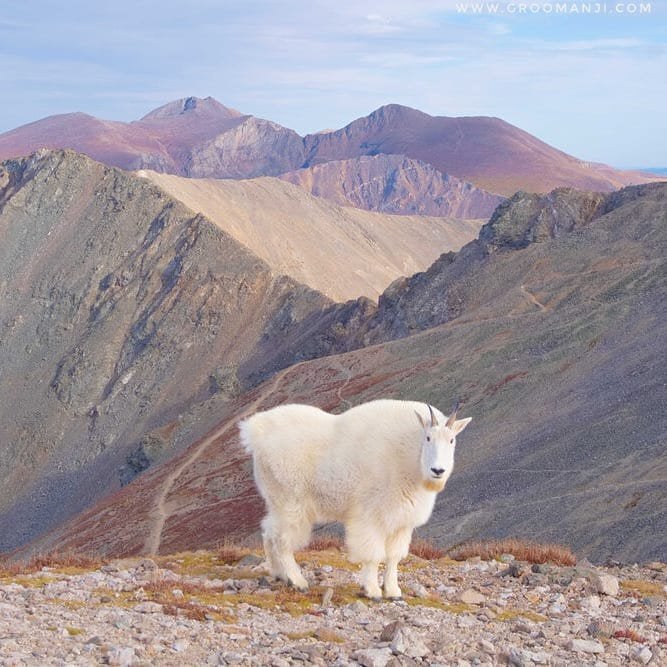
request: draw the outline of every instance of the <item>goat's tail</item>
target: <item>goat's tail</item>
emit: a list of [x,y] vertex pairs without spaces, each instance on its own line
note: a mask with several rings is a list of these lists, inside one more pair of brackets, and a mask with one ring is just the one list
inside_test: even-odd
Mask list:
[[251,433],[250,421],[249,417],[245,419],[241,420],[236,424],[239,430],[240,440],[241,444],[248,454],[253,454],[253,445]]

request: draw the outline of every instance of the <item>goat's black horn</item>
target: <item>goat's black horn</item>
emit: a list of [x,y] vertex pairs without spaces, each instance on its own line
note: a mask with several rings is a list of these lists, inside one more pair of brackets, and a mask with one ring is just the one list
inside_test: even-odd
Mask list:
[[447,427],[451,428],[453,425],[456,419],[457,413],[460,406],[460,400],[457,400],[454,406],[451,414],[448,418],[446,424]]
[[438,425],[438,422],[436,417],[434,411],[433,407],[429,404],[427,404],[429,410],[431,422],[431,426],[434,427]]

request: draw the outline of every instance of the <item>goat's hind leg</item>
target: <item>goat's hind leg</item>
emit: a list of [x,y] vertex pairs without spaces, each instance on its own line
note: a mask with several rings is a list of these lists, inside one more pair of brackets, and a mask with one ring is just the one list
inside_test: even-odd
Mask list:
[[303,591],[308,590],[308,583],[294,557],[294,552],[307,544],[311,533],[311,524],[297,513],[286,515],[270,515],[266,517],[264,527],[264,543],[271,574],[297,589]]
[[276,553],[273,538],[273,532],[270,515],[266,515],[262,521],[262,539],[266,562],[270,575],[279,579],[279,574]]

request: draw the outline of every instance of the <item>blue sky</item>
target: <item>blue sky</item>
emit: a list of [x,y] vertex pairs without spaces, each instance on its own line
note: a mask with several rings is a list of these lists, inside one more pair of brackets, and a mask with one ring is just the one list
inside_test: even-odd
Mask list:
[[[398,102],[435,115],[495,115],[578,157],[622,167],[667,165],[667,0],[647,2],[528,2],[441,0],[305,1],[255,0],[117,0],[103,3],[77,0],[4,0],[0,8],[0,132],[55,113],[83,111],[105,119],[134,120],[163,103],[186,96],[211,96],[228,106],[289,126],[301,134],[344,125],[386,103]],[[467,14],[456,8],[467,5]]]

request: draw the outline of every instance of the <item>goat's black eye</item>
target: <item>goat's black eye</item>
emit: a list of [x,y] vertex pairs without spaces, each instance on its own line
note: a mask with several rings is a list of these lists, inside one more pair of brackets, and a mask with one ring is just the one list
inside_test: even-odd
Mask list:
[[427,436],[426,438],[427,442],[430,442],[431,439],[430,436]]
[[453,444],[454,443],[454,439],[453,438],[450,440],[450,444]]

